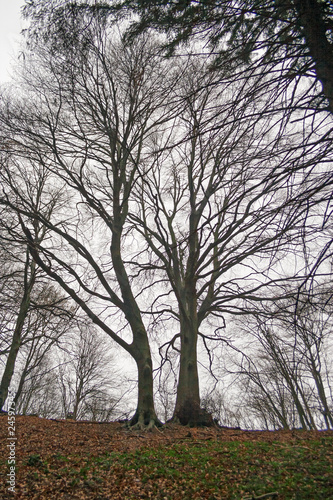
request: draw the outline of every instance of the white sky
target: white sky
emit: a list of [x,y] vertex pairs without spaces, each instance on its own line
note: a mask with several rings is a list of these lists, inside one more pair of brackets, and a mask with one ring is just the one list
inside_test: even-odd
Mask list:
[[4,83],[10,79],[11,70],[11,66],[13,66],[18,55],[18,42],[20,39],[20,33],[22,26],[21,15],[20,11],[25,2],[22,0],[0,0],[0,83]]

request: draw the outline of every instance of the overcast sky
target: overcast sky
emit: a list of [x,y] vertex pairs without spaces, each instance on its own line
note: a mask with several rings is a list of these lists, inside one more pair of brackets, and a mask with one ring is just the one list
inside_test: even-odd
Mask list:
[[10,79],[11,66],[17,57],[18,51],[18,46],[17,44],[20,38],[20,33],[22,25],[20,10],[24,4],[24,0],[0,0],[0,84]]

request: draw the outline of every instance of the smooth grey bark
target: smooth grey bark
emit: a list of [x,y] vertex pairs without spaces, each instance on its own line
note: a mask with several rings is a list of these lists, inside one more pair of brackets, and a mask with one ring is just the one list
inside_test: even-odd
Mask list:
[[175,418],[180,420],[182,424],[194,423],[199,417],[200,402],[199,383],[197,364],[197,336],[195,328],[191,329],[191,325],[181,324],[180,366],[177,390],[177,396],[174,414]]
[[131,421],[131,425],[146,425],[151,426],[155,424],[159,425],[160,423],[157,417],[154,406],[153,383],[152,360],[147,331],[143,322],[140,310],[133,294],[129,280],[121,255],[122,227],[121,222],[116,222],[122,220],[120,208],[116,199],[114,203],[115,218],[112,230],[111,255],[115,273],[120,287],[123,301],[123,311],[133,333],[133,341],[128,350],[136,362],[138,373],[138,392],[137,409]]

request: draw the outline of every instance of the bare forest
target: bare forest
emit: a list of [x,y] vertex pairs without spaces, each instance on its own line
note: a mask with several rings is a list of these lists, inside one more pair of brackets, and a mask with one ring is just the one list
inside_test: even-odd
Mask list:
[[332,165],[333,139],[333,9],[329,1],[186,1],[182,2],[26,0],[22,11],[28,25],[22,36],[22,49],[12,83],[0,89],[0,402],[3,413],[8,411],[8,394],[14,392],[16,415],[104,422],[123,420],[138,431],[159,427],[169,421],[180,425],[271,430],[333,430]]

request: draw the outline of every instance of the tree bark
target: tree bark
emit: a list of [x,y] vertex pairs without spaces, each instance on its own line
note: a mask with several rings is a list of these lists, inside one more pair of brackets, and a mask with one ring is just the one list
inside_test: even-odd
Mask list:
[[177,388],[177,395],[175,409],[173,419],[180,422],[183,425],[198,426],[202,425],[207,426],[213,424],[213,419],[207,412],[200,407],[200,397],[197,352],[198,330],[196,279],[193,272],[190,277],[185,278],[184,288],[180,297],[180,335],[181,343],[180,366],[179,376]]
[[148,426],[148,428],[161,424],[156,414],[154,405],[153,390],[152,363],[149,345],[147,339],[143,335],[141,343],[138,339],[135,343],[135,348],[136,354],[132,353],[137,365],[138,375],[138,393],[137,408],[135,413],[131,420],[130,425],[132,426],[136,425],[140,427]]
[[197,333],[191,324],[183,320],[181,323],[181,345],[180,364],[179,377],[177,389],[177,396],[174,416],[184,425],[191,423],[195,424],[200,412],[200,401],[199,384],[197,364]]
[[[138,371],[138,392],[137,409],[131,421],[131,425],[137,425],[138,427],[160,425],[160,422],[157,417],[154,406],[153,387],[152,361],[147,332],[141,316],[140,310],[133,294],[127,273],[121,257],[121,238],[122,228],[120,224],[114,223],[112,231],[111,254],[114,268],[121,291],[124,304],[123,311],[132,331],[133,337],[133,341],[128,351],[132,356],[136,363]],[[117,212],[118,207],[115,207],[115,220],[121,220],[121,214]]]

